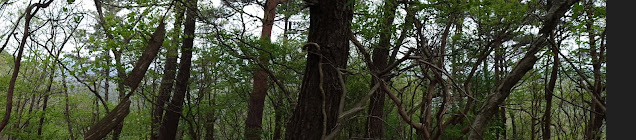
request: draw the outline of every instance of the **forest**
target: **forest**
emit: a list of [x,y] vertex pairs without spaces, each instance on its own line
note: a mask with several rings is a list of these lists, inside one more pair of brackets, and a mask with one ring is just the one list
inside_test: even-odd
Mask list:
[[459,139],[478,140],[606,140],[606,44],[606,0],[200,0],[0,0],[0,139],[15,140],[27,139],[149,140],[239,140],[336,140],[455,140]]

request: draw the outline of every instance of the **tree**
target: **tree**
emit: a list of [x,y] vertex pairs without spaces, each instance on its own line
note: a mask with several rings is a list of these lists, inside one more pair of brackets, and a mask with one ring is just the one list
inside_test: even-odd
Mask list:
[[[373,51],[372,57],[376,70],[385,70],[388,64],[387,62],[389,58],[389,51],[391,39],[393,22],[395,17],[396,10],[398,5],[397,1],[393,0],[388,0],[384,2],[383,11],[383,19],[380,31],[380,39],[377,47]],[[377,90],[374,94],[370,99],[369,116],[367,120],[367,131],[365,131],[365,135],[371,138],[376,139],[384,139],[384,107],[385,93],[381,90]],[[374,85],[379,82],[372,77],[371,85]],[[382,79],[386,81],[389,81],[389,79]],[[396,52],[399,50],[394,50],[392,51]]]
[[172,40],[171,45],[166,47],[166,60],[165,65],[158,96],[156,100],[156,104],[153,104],[153,108],[152,113],[153,115],[151,127],[151,139],[158,139],[159,128],[160,128],[164,113],[165,105],[169,100],[172,92],[173,91],[174,79],[176,75],[177,67],[177,60],[178,50],[177,52],[180,37],[179,32],[180,32],[183,19],[184,8],[182,8],[181,3],[175,3],[175,13],[174,32],[172,36]]
[[148,68],[151,63],[156,56],[163,42],[165,33],[165,23],[161,21],[155,31],[151,36],[150,41],[146,47],[140,59],[136,62],[135,66],[125,81],[125,85],[131,88],[131,92],[120,98],[123,100],[116,107],[103,118],[92,127],[85,135],[85,139],[101,139],[118,126],[122,123],[123,120],[130,112],[129,108],[131,103],[129,98],[134,92],[138,87],[142,79],[145,75]]
[[[260,139],[263,112],[264,102],[267,95],[268,85],[268,74],[265,68],[258,67],[253,73],[253,85],[252,92],[250,96],[248,107],[247,119],[245,121],[245,138],[250,139]],[[264,10],[264,15],[262,21],[263,26],[261,32],[260,40],[262,49],[271,48],[265,46],[271,46],[271,42],[270,38],[273,26],[274,26],[274,19],[276,15],[276,6],[288,0],[266,0]],[[271,56],[266,56],[268,54],[259,49],[259,55],[257,59],[257,65],[263,65],[263,67],[267,67],[269,63],[268,61]]]
[[0,115],[4,115],[0,139],[286,139],[581,139],[607,139],[606,110],[606,0],[554,0],[512,1],[508,0],[352,1],[347,0],[303,1],[269,0],[243,1],[223,0],[219,3],[206,1],[144,1],[94,0],[95,6],[87,9],[77,2],[40,0],[28,4],[12,1],[0,2],[0,20],[8,22],[0,25],[0,85],[0,98]]
[[186,15],[184,23],[184,31],[183,44],[181,50],[181,58],[179,64],[179,71],[176,80],[174,94],[172,97],[171,101],[166,108],[167,111],[159,129],[159,139],[164,139],[171,140],[176,138],[179,120],[181,116],[182,108],[185,96],[188,89],[190,74],[191,61],[192,57],[192,52],[195,34],[194,33],[195,29],[195,25],[197,14],[197,0],[191,0],[184,3],[186,11]]
[[534,42],[533,42],[525,55],[504,78],[496,88],[493,93],[488,96],[486,101],[475,118],[471,125],[472,129],[470,133],[469,139],[483,139],[483,133],[491,118],[496,112],[499,106],[510,94],[511,89],[534,65],[538,59],[535,55],[537,52],[547,44],[547,39],[557,24],[560,18],[564,16],[565,12],[567,12],[574,3],[578,2],[578,0],[561,0],[557,1],[552,1],[548,4],[550,8],[545,16],[544,15],[545,20],[539,33],[542,35]]
[[[603,73],[601,70],[602,64],[605,60],[605,35],[606,37],[605,29],[599,34],[597,30],[594,22],[597,20],[594,18],[598,16],[596,8],[593,0],[584,1],[585,17],[585,21],[584,21],[589,40],[588,42],[589,46],[589,54],[592,60],[593,75],[594,83],[587,82],[587,78],[584,78],[587,83],[587,90],[591,92],[591,96],[592,100],[590,105],[592,109],[590,112],[590,118],[588,124],[585,129],[585,135],[586,139],[595,140],[601,139],[601,136],[599,132],[601,132],[601,128],[606,117],[605,100],[602,94],[605,89],[604,82]],[[598,36],[600,37],[599,45],[597,45],[596,37]]]
[[308,38],[308,42],[305,46],[308,55],[303,79],[298,99],[298,104],[295,108],[286,129],[286,139],[323,139],[335,126],[337,121],[341,95],[343,94],[343,85],[336,81],[345,80],[338,78],[338,73],[342,70],[346,69],[349,52],[349,38],[350,26],[353,14],[353,2],[346,0],[329,0],[317,2],[309,1],[310,15],[310,22]]

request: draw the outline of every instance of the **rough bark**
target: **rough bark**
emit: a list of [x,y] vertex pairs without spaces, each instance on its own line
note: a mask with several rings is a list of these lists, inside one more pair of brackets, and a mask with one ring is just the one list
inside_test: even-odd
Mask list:
[[193,46],[194,40],[194,36],[197,7],[197,0],[191,0],[189,1],[185,1],[186,17],[184,23],[184,29],[183,44],[181,50],[181,56],[179,66],[179,71],[177,75],[174,93],[170,103],[166,106],[166,112],[159,129],[159,139],[172,140],[177,136],[177,132],[179,120],[180,119],[185,96],[188,89],[188,83],[190,76],[190,72],[192,53]]
[[[392,24],[394,20],[397,7],[398,4],[396,0],[387,0],[384,4],[383,10],[383,14],[385,18],[381,26],[381,30],[379,43],[377,47],[373,50],[372,57],[374,65],[376,68],[376,70],[384,70],[387,66],[387,60],[388,60],[390,44],[392,32],[391,28],[393,27]],[[365,137],[373,139],[384,139],[384,114],[385,94],[383,90],[377,90],[370,99],[369,114],[367,121]],[[379,81],[377,81],[373,78],[371,85],[372,86]],[[389,81],[386,78],[385,81]]]
[[538,59],[535,54],[544,47],[547,42],[547,36],[552,32],[559,20],[570,8],[577,0],[552,0],[551,6],[544,19],[543,27],[540,30],[541,35],[530,47],[524,56],[513,68],[510,72],[501,82],[496,88],[492,94],[488,95],[487,99],[476,116],[470,127],[472,127],[468,139],[475,140],[479,140],[483,139],[483,134],[486,129],[491,117],[496,113],[499,107],[508,96],[510,93],[512,88],[534,65]]
[[308,55],[302,84],[298,99],[298,103],[291,117],[286,129],[286,139],[292,139],[315,140],[322,138],[334,128],[338,117],[339,102],[344,88],[337,82],[332,81],[339,81],[338,74],[338,69],[346,69],[346,66],[349,53],[349,39],[350,25],[353,15],[353,1],[347,0],[324,0],[319,2],[310,2],[310,23],[307,48]]

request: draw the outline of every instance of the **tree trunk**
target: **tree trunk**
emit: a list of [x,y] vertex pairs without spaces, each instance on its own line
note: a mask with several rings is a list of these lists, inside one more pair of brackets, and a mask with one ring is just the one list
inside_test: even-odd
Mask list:
[[213,110],[208,114],[206,115],[208,116],[205,120],[205,126],[206,132],[205,139],[208,140],[214,140],[214,133],[216,118],[215,114],[216,112],[217,111]]
[[159,129],[159,139],[174,140],[177,134],[178,124],[179,120],[181,116],[182,107],[186,93],[188,89],[188,81],[190,77],[190,71],[194,36],[197,7],[197,0],[191,0],[185,2],[186,16],[184,26],[183,45],[181,49],[181,55],[178,74],[176,78],[176,82],[174,94],[171,100],[166,109],[167,110],[161,124],[161,126]]
[[[65,98],[65,111],[64,109],[65,120],[67,124],[67,129],[70,136],[71,140],[75,140],[75,138],[73,132],[72,123],[70,117],[70,113],[69,96],[68,89],[66,81],[66,76],[62,76],[62,82],[63,90]],[[65,75],[64,69],[61,69],[62,73],[62,75]]]
[[[254,70],[253,77],[253,87],[248,106],[248,114],[247,118],[245,122],[245,138],[250,139],[260,139],[262,131],[262,117],[265,98],[267,96],[268,84],[268,75],[265,69],[260,67]],[[276,14],[276,8],[281,1],[279,0],[266,0],[266,4],[264,8],[264,16],[262,21],[263,25],[260,38],[261,42],[261,47],[264,49],[268,49],[271,41],[270,38]],[[259,51],[258,61],[260,61],[255,63],[260,63],[267,68],[270,55],[262,51]]]
[[163,117],[164,109],[165,105],[169,100],[173,89],[174,81],[176,74],[178,52],[179,34],[178,34],[181,30],[181,26],[183,19],[183,15],[184,11],[180,3],[176,3],[175,8],[175,16],[174,29],[175,33],[172,37],[172,45],[167,47],[166,48],[166,60],[164,70],[164,74],[162,78],[158,96],[155,104],[153,105],[151,131],[151,139],[153,140],[158,139],[159,128],[161,125],[161,121]]
[[49,96],[51,93],[51,88],[53,83],[53,79],[55,72],[55,67],[53,66],[51,66],[51,72],[49,76],[49,83],[47,87],[47,89],[45,93],[44,98],[42,109],[42,114],[40,117],[38,129],[37,133],[39,137],[40,136],[42,135],[42,130],[45,119],[45,114],[48,104]]
[[110,85],[109,81],[110,77],[110,64],[111,60],[110,53],[110,49],[106,49],[105,51],[104,58],[105,56],[106,65],[104,69],[104,73],[103,74],[105,83],[104,84],[104,99],[107,103],[109,100],[109,91]]
[[[396,0],[387,0],[384,4],[383,16],[386,18],[381,26],[381,30],[379,43],[377,48],[374,49],[372,55],[374,65],[378,71],[384,70],[387,66],[387,60],[388,60],[390,44],[392,32],[391,28],[393,27],[392,24],[394,20],[397,7],[398,4]],[[370,99],[369,114],[367,121],[365,137],[376,139],[384,139],[384,114],[385,94],[383,90],[376,90]],[[378,82],[374,77],[370,85],[372,86]],[[389,79],[383,79],[387,81]]]
[[[284,121],[283,117],[282,119],[283,113],[283,109],[282,104],[283,103],[279,104],[277,108],[275,108],[275,121],[274,119],[275,124],[273,125],[275,125],[273,137],[273,140],[280,140],[281,138],[281,128],[283,127],[282,125]],[[277,99],[282,102],[284,100],[281,98]]]
[[308,43],[304,46],[307,50],[308,55],[302,84],[298,99],[298,103],[291,117],[286,130],[286,139],[292,139],[315,140],[323,138],[333,128],[337,122],[340,98],[343,93],[343,85],[339,85],[338,70],[346,68],[349,51],[350,25],[353,15],[353,1],[347,0],[324,0],[316,3],[310,3],[310,24],[308,38]]
[[518,139],[517,132],[517,130],[515,120],[515,116],[511,110],[510,115],[511,119],[512,135],[512,139]]
[[[119,79],[126,79],[126,73],[121,60],[121,52],[117,51],[116,52],[114,48],[113,51],[115,58],[116,67],[117,71],[117,75]],[[117,82],[119,97],[120,104],[125,101],[124,100],[123,98],[125,95],[125,89],[124,82],[122,82],[121,80]],[[123,127],[123,122],[120,124],[119,124],[114,128],[113,133],[113,140],[117,140],[121,131]]]
[[[603,91],[601,75],[601,65],[604,53],[604,47],[603,40],[601,40],[600,53],[598,51],[598,47],[596,43],[596,39],[597,33],[594,32],[594,22],[593,15],[595,11],[593,1],[587,1],[585,5],[586,10],[587,22],[586,26],[588,31],[589,36],[590,56],[592,57],[594,82],[590,87],[592,92],[593,100],[595,99],[598,101],[592,101],[591,106],[592,110],[590,112],[590,119],[585,129],[585,135],[586,139],[591,140],[599,140],[601,137],[601,128],[603,124],[603,120],[605,119],[605,112],[604,108],[605,104],[605,100],[603,99],[601,94]],[[601,34],[601,38],[604,39],[604,34]],[[594,102],[601,102],[597,103]]]
[[554,54],[553,59],[554,62],[551,72],[549,81],[545,91],[545,98],[546,102],[545,111],[543,117],[543,139],[546,140],[550,140],[551,134],[550,128],[551,120],[552,97],[553,97],[556,80],[558,77],[558,70],[560,61],[558,57],[559,50],[556,46],[552,46],[552,49],[551,49]]

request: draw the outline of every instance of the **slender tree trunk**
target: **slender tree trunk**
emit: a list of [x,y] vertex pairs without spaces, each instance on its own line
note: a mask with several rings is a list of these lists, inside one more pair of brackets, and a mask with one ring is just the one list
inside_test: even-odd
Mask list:
[[[590,0],[585,3],[587,23],[586,24],[589,36],[590,55],[592,58],[593,73],[594,83],[590,87],[592,92],[593,100],[595,99],[598,101],[591,101],[591,106],[592,110],[589,112],[590,118],[588,123],[585,129],[585,135],[586,139],[591,140],[597,140],[601,139],[601,128],[605,119],[605,114],[604,105],[605,101],[602,97],[603,88],[601,76],[601,64],[604,58],[604,46],[603,41],[605,40],[601,40],[600,47],[600,54],[599,51],[599,47],[596,42],[597,42],[596,38],[598,33],[595,33],[594,28],[594,22],[593,14],[595,13],[593,1]],[[604,39],[604,33],[600,35],[602,39]],[[601,102],[599,104],[594,102]]]
[[[63,90],[65,98],[65,111],[64,109],[65,120],[67,124],[67,129],[70,136],[71,140],[75,140],[74,134],[73,133],[72,122],[70,118],[70,111],[69,98],[69,94],[67,85],[66,80],[66,76],[62,76],[62,82]],[[64,69],[61,69],[62,73],[62,75],[65,75]]]
[[110,64],[111,60],[110,53],[110,49],[106,49],[105,51],[104,58],[105,56],[106,65],[104,69],[104,75],[103,73],[105,83],[104,84],[104,99],[107,103],[109,100],[109,91],[110,85],[109,81],[110,77]]
[[558,76],[558,70],[560,61],[558,57],[559,50],[556,46],[552,46],[552,49],[551,49],[554,54],[553,59],[554,62],[551,72],[549,81],[545,91],[545,98],[546,102],[545,111],[543,117],[543,139],[546,140],[550,140],[551,134],[550,128],[551,120],[552,103],[552,99],[554,92],[554,90]]
[[[206,115],[208,116],[205,120],[205,126],[206,132],[205,139],[208,140],[213,140],[215,139],[214,134],[215,125],[216,119],[216,110],[212,110],[209,114]],[[214,100],[212,100],[213,104],[212,102],[211,105],[215,105]]]
[[177,136],[178,123],[181,116],[182,107],[186,93],[188,89],[188,81],[190,77],[190,72],[192,53],[194,38],[195,25],[197,10],[197,0],[190,0],[185,2],[186,16],[184,26],[183,45],[181,49],[181,55],[178,74],[176,78],[176,82],[174,94],[171,100],[166,109],[165,117],[164,117],[159,130],[159,139],[172,140]]
[[[439,81],[441,86],[441,90],[440,97],[442,93],[443,95],[444,93],[443,97],[442,95],[443,101],[437,113],[436,131],[433,136],[432,138],[435,139],[439,139],[444,134],[446,125],[442,125],[444,124],[444,115],[446,112],[448,108],[447,107],[449,101],[448,101],[450,97],[449,88],[445,83],[443,83],[444,80],[441,75],[441,72],[437,70],[433,70],[434,75],[435,73],[435,78]],[[440,68],[444,69],[445,65],[445,60],[447,41],[450,31],[450,29],[454,22],[455,18],[456,15],[452,14],[451,14],[448,22],[445,27],[444,31],[442,34],[441,43],[439,51],[439,61],[437,65]]]
[[[125,87],[123,79],[126,79],[126,73],[123,63],[122,65],[121,54],[123,54],[119,51],[116,51],[116,49],[112,49],[113,52],[115,57],[115,64],[117,72],[117,75],[120,80],[117,82],[118,90],[118,96],[120,104],[123,102],[124,102],[125,99],[123,99],[125,95]],[[115,140],[116,140],[119,138],[119,134],[120,134],[123,127],[123,122],[122,122],[115,127],[112,134],[113,135],[112,139]]]
[[253,90],[251,94],[250,93],[250,98],[248,106],[248,114],[247,118],[245,122],[246,127],[245,130],[245,138],[250,139],[260,139],[261,134],[262,130],[262,117],[265,97],[266,97],[268,88],[267,83],[267,72],[263,70],[259,69],[254,71],[253,84]]
[[[121,79],[117,82],[119,97],[120,105],[125,100],[127,99],[123,99],[125,95],[125,88],[123,79],[126,79],[126,73],[121,60],[121,52],[117,51],[114,50],[116,49],[113,49],[115,60],[118,78]],[[122,122],[115,127],[112,134],[113,135],[112,139],[114,140],[118,140],[120,134],[123,127],[123,122]]]
[[339,81],[338,75],[339,69],[346,69],[349,52],[350,26],[353,15],[353,5],[354,1],[348,0],[324,0],[316,3],[310,3],[310,24],[308,38],[308,42],[305,46],[308,54],[304,77],[298,99],[298,103],[291,117],[286,130],[286,139],[316,140],[323,138],[334,128],[337,121],[338,115],[340,97],[343,93],[343,88]]
[[506,140],[507,138],[507,120],[506,116],[505,112],[506,114],[506,108],[504,107],[499,108],[501,109],[500,111],[500,115],[502,122],[502,126],[501,124],[502,130],[502,134],[503,138],[501,139]]
[[[539,121],[534,117],[538,114],[537,111],[538,113],[539,104],[540,104],[538,99],[537,96],[538,92],[537,94],[533,88],[533,92],[531,92],[532,96],[530,112],[531,121],[530,119],[531,132],[530,130],[531,136],[531,140],[535,140],[538,132],[535,130],[537,130],[536,125],[537,123],[534,122]],[[532,87],[538,87],[538,85],[534,83]]]
[[[387,0],[384,4],[384,9],[383,15],[385,18],[381,27],[380,39],[378,47],[374,49],[372,55],[374,64],[377,70],[383,70],[388,66],[387,62],[389,55],[389,51],[392,32],[394,30],[391,30],[395,16],[396,10],[398,4],[396,0]],[[365,137],[376,139],[384,139],[384,114],[385,94],[383,90],[377,90],[370,99],[369,114],[367,121]],[[372,86],[378,82],[374,77],[370,85]]]
[[[22,38],[19,46],[18,47],[18,53],[16,58],[15,59],[13,71],[11,79],[10,79],[8,88],[7,93],[7,101],[5,109],[6,109],[3,119],[0,123],[0,133],[5,128],[8,123],[10,118],[13,105],[12,106],[13,100],[13,95],[15,87],[15,85],[20,68],[22,55],[26,41],[30,34],[29,28],[31,19],[40,8],[45,8],[49,6],[52,2],[54,0],[50,0],[45,3],[36,3],[31,5],[26,8],[25,17],[25,25]],[[36,8],[35,13],[31,13],[33,8]]]
[[512,135],[512,139],[518,139],[517,127],[516,126],[515,120],[515,116],[513,112],[511,112],[510,115],[511,119]]
[[177,63],[179,40],[179,32],[181,31],[181,27],[183,19],[183,15],[184,11],[180,3],[176,3],[175,8],[175,15],[174,30],[175,34],[173,34],[172,39],[172,45],[167,47],[166,48],[166,60],[164,70],[164,74],[162,78],[158,96],[156,102],[153,106],[152,122],[151,129],[151,139],[153,140],[158,139],[158,134],[161,123],[163,116],[165,104],[169,101],[173,88],[174,83],[174,79],[176,75]]
[[[14,128],[12,129],[8,129],[11,131],[15,129],[15,130],[19,130],[18,127],[22,120],[23,116],[24,109],[26,105],[26,104],[30,99],[25,98],[25,95],[21,94],[23,95],[21,95],[17,97],[18,101],[17,101],[18,103],[14,112],[16,112],[18,113],[13,115],[16,116],[12,119],[16,122],[14,122]],[[22,102],[22,103],[19,102],[23,101]],[[31,74],[33,74],[32,72]],[[20,100],[21,99],[23,100]]]
[[[278,105],[278,106],[275,110],[275,121],[274,119],[275,124],[273,125],[275,125],[273,137],[273,140],[280,140],[281,138],[281,130],[283,126],[282,125],[284,122],[282,117],[283,115],[283,111],[282,107],[283,105],[282,103]],[[277,99],[280,101],[283,101],[283,99],[281,98]]]
[[45,94],[43,98],[44,98],[43,103],[42,110],[44,113],[40,116],[38,129],[37,133],[39,137],[40,136],[42,135],[42,130],[45,119],[45,114],[48,104],[49,96],[51,93],[51,89],[53,81],[53,79],[55,72],[55,67],[53,66],[51,66],[51,72],[49,76],[49,83],[46,90]]
[[[33,110],[34,106],[39,106],[40,98],[48,92],[46,90],[44,93],[40,93],[40,94],[41,95],[36,98],[36,94],[31,94],[31,98],[27,99],[25,99],[25,104],[26,104],[27,101],[30,101],[28,109],[29,110],[25,113],[29,116],[24,116],[23,111],[24,113],[24,109],[21,110],[21,113],[18,113],[18,117],[17,121],[14,126],[14,129],[19,130],[22,128],[27,128],[29,125],[32,118],[29,114],[31,114]],[[49,68],[47,64],[45,64],[43,70],[40,74],[39,80],[40,79],[44,79],[48,71],[45,71]],[[37,84],[32,88],[31,92],[36,92],[36,91],[41,85],[42,84]],[[26,119],[23,124],[24,125],[20,125],[20,120],[24,117],[26,117]],[[31,69],[31,71],[32,71],[30,75],[35,75],[35,71],[38,69]],[[21,130],[21,132],[31,133],[31,130]],[[22,105],[24,106],[22,107],[26,106],[27,105]]]
[[[503,73],[503,68],[505,67],[503,61],[503,57],[505,52],[499,43],[494,49],[495,53],[494,58],[495,65],[494,63],[495,69],[495,80],[497,85],[501,83],[501,80],[504,74]],[[507,122],[505,104],[503,104],[499,112],[502,123],[501,128],[502,126],[502,134],[503,138],[502,139],[506,140],[507,138],[507,126],[506,128]],[[499,132],[498,135],[499,137]]]

